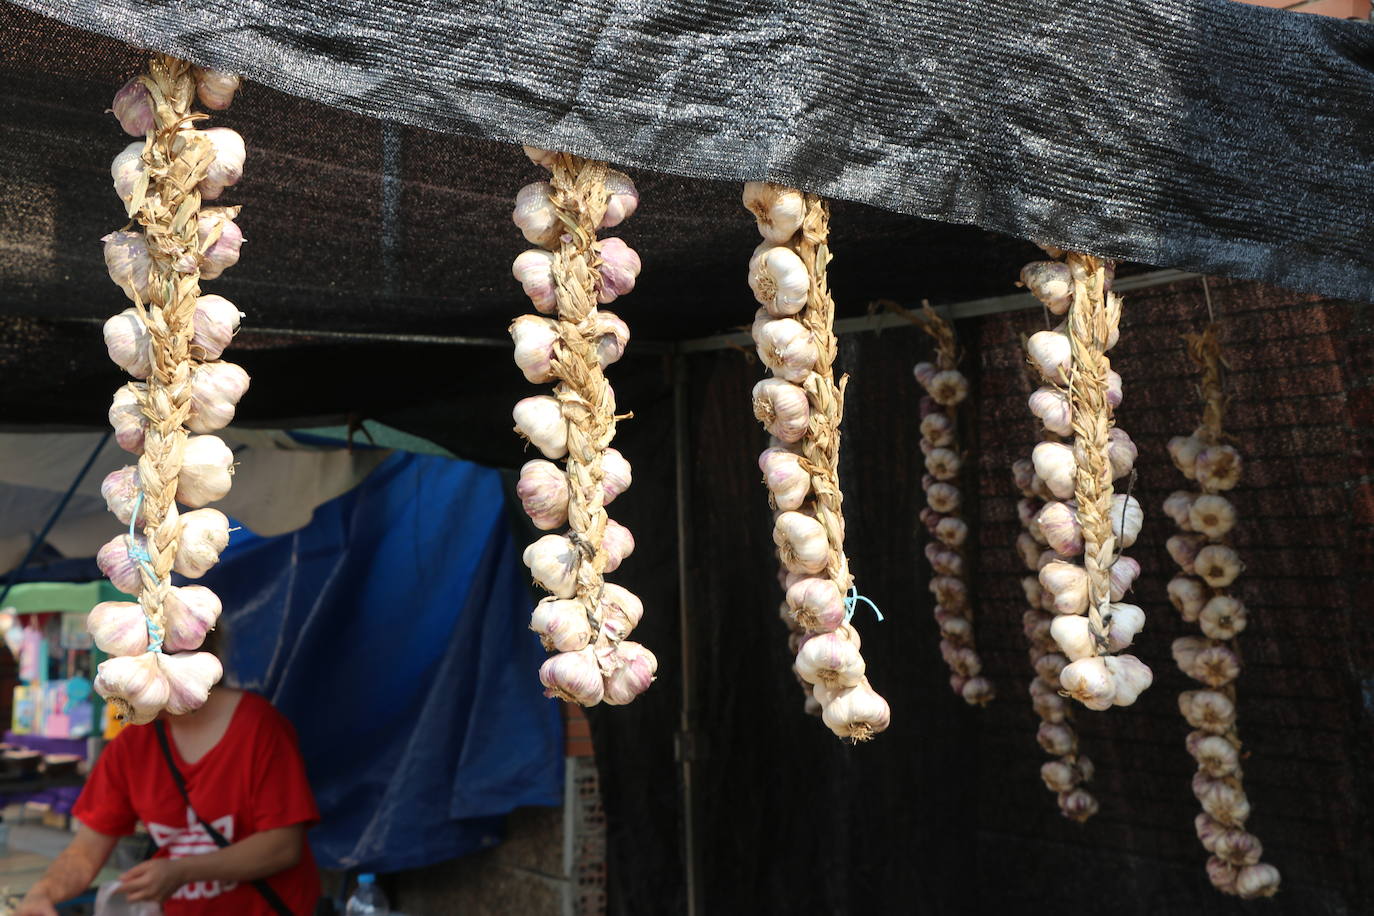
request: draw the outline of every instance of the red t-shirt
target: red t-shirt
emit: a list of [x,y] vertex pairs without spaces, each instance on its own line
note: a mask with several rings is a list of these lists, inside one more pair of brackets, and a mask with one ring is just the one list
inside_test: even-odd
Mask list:
[[[172,754],[185,779],[194,810],[207,819],[231,844],[261,831],[302,824],[309,827],[319,819],[292,727],[265,699],[244,692],[223,738],[200,760],[188,765],[171,740]],[[112,741],[99,758],[73,811],[78,820],[101,834],[120,836],[132,833],[137,821],[142,821],[159,847],[157,855],[175,858],[217,851],[216,845],[185,804],[171,776],[152,725],[127,727]],[[202,880],[183,886],[163,904],[168,916],[273,916],[273,911],[251,885]],[[266,880],[295,915],[310,916],[321,894],[318,873],[307,842],[299,864]]]

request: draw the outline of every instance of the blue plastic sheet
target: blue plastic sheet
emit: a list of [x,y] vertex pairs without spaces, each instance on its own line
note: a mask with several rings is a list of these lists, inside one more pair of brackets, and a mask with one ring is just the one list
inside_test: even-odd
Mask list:
[[353,491],[318,508],[311,525],[287,535],[265,539],[239,529],[219,565],[201,580],[222,598],[228,637],[226,667],[241,686],[264,694],[295,724],[323,821],[310,838],[321,866],[390,871],[442,861],[499,842],[504,814],[521,805],[559,805],[562,791],[562,733],[556,702],[544,698],[535,673],[545,654],[527,627],[530,599],[526,574],[507,519],[500,473],[465,462],[398,452]]

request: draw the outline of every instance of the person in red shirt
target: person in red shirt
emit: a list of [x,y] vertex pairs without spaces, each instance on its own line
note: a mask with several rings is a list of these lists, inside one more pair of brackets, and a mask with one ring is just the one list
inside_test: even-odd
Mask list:
[[[152,725],[126,727],[101,754],[74,809],[80,825],[76,837],[24,899],[15,916],[56,916],[54,904],[83,892],[100,871],[120,836],[128,835],[141,820],[159,849],[154,857],[120,875],[121,890],[130,901],[159,901],[169,916],[278,916],[279,911],[250,883],[263,878],[294,916],[312,915],[320,896],[319,876],[304,834],[319,818],[291,724],[265,700],[253,694],[218,687],[199,711],[179,718],[163,715],[173,759],[184,777],[191,804],[189,809],[176,785]],[[219,849],[196,815],[208,820],[231,844]]]

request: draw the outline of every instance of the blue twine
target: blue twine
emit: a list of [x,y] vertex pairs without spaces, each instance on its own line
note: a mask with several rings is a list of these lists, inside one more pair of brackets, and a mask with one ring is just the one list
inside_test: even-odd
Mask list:
[[877,605],[868,598],[858,593],[857,586],[852,586],[844,600],[846,611],[844,621],[847,625],[853,616],[857,603],[861,601],[867,604],[873,611],[879,622],[884,621],[884,617]]
[[[140,490],[137,495],[133,507],[129,527],[129,543],[128,550],[129,556],[138,562],[152,579],[161,582],[151,563],[151,556],[143,545],[139,543],[136,533],[136,524],[145,494]],[[163,628],[150,619],[145,617],[149,638],[148,652],[159,652],[164,644]]]

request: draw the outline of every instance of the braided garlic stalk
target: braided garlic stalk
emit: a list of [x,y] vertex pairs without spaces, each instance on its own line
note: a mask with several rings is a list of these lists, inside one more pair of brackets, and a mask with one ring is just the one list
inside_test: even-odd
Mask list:
[[[117,94],[112,108],[127,134],[144,138],[121,151],[111,168],[116,191],[143,232],[120,231],[104,238],[107,268],[135,305],[105,323],[105,339],[111,358],[137,380],[116,392],[109,416],[120,445],[140,457],[139,462],[108,475],[101,488],[110,509],[130,529],[101,548],[97,561],[116,587],[138,597],[138,602],[104,602],[94,607],[87,622],[97,647],[114,656],[100,665],[93,685],[123,722],[148,723],[163,710],[179,715],[200,707],[223,672],[219,661],[210,653],[196,651],[221,612],[220,600],[201,586],[173,587],[170,573],[199,578],[214,565],[229,539],[228,519],[217,510],[201,508],[230,491],[233,455],[222,440],[207,434],[228,424],[249,380],[240,367],[217,359],[238,329],[240,312],[222,296],[200,296],[199,280],[213,278],[237,261],[242,236],[234,222],[238,207],[201,208],[201,200],[216,198],[242,174],[244,141],[233,130],[195,128],[208,115],[190,110],[196,94],[209,108],[226,108],[239,82],[235,76],[197,69],[173,57],[154,55],[147,74],[129,81]],[[181,514],[178,503],[195,510]]]
[[942,636],[940,652],[951,671],[950,687],[970,705],[984,706],[996,696],[992,683],[981,675],[982,663],[975,646],[972,609],[966,577],[964,548],[969,527],[962,517],[959,483],[962,459],[958,427],[958,405],[966,399],[969,388],[967,380],[957,369],[959,355],[952,327],[927,305],[921,327],[936,340],[936,363],[919,362],[914,368],[915,379],[928,392],[921,402],[921,447],[927,472],[922,481],[929,503],[920,516],[933,539],[924,549],[933,573],[929,586],[937,601],[933,612]]
[[526,146],[530,160],[550,170],[550,180],[532,183],[519,191],[513,218],[529,241],[540,246],[518,256],[512,270],[539,312],[556,317],[525,314],[511,324],[516,362],[531,383],[556,382],[553,394],[522,399],[514,408],[515,429],[549,459],[566,459],[564,468],[540,459],[523,466],[517,492],[536,527],[547,530],[568,525],[567,533],[545,535],[525,550],[524,559],[536,583],[553,594],[535,607],[530,627],[553,654],[539,669],[546,695],[586,706],[629,703],[652,683],[658,662],[647,648],[626,638],[642,617],[642,602],[625,588],[603,581],[635,548],[630,531],[609,518],[605,506],[631,484],[630,465],[611,445],[617,421],[614,394],[602,371],[622,356],[629,337],[627,325],[612,313],[597,308],[632,290],[641,265],[637,254],[616,237],[598,242],[596,231],[618,225],[635,211],[639,197],[630,179],[601,162]]
[[1203,848],[1212,853],[1205,870],[1217,890],[1244,898],[1273,896],[1279,888],[1280,874],[1274,866],[1260,862],[1263,844],[1244,828],[1251,809],[1242,787],[1243,748],[1236,723],[1236,680],[1242,662],[1234,641],[1247,624],[1246,607],[1229,592],[1243,567],[1235,551],[1226,543],[1236,517],[1233,505],[1220,492],[1232,489],[1240,479],[1241,459],[1237,449],[1224,443],[1222,424],[1225,402],[1221,379],[1223,360],[1215,324],[1209,324],[1202,334],[1185,336],[1190,357],[1202,370],[1203,423],[1191,436],[1171,439],[1168,450],[1180,472],[1197,483],[1199,492],[1175,491],[1162,506],[1182,532],[1168,539],[1168,551],[1183,571],[1168,584],[1169,597],[1185,621],[1199,623],[1203,636],[1178,637],[1173,644],[1173,656],[1181,671],[1205,686],[1179,695],[1180,712],[1195,730],[1187,737],[1187,749],[1199,765],[1192,787],[1204,810],[1194,821]]
[[813,698],[820,704],[823,722],[839,737],[861,742],[886,729],[891,719],[888,704],[868,683],[857,630],[848,622],[858,598],[844,551],[844,523],[838,473],[839,433],[847,377],[835,382],[832,368],[837,349],[833,330],[834,304],[828,290],[828,206],[821,198],[773,183],[747,182],[742,201],[754,216],[763,239],[749,264],[749,283],[761,305],[752,328],[759,355],[773,375],[753,388],[754,414],[774,438],[759,460],[776,514],[773,536],[782,566],[786,569],[787,604],[795,623],[806,632],[797,642],[795,672],[811,686]]
[[[1030,408],[1051,434],[1073,437],[1073,445],[1048,440],[1036,446],[1032,457],[1035,472],[1053,497],[1038,513],[1035,520],[1049,545],[1060,557],[1040,569],[1039,583],[1052,594],[1055,616],[1050,632],[1069,662],[1059,674],[1061,688],[1093,710],[1129,705],[1153,682],[1150,669],[1132,655],[1113,655],[1128,647],[1145,623],[1142,609],[1121,599],[1140,568],[1119,553],[1135,542],[1144,516],[1134,496],[1113,494],[1113,480],[1131,473],[1137,450],[1125,432],[1114,428],[1112,415],[1122,398],[1120,377],[1112,371],[1106,353],[1117,342],[1122,299],[1110,291],[1111,267],[1094,256],[1068,251],[1064,259],[1031,263],[1022,270],[1022,282],[1055,314],[1069,313],[1064,325],[1032,335],[1026,345],[1031,361],[1047,384],[1031,395]],[[1082,555],[1082,566],[1069,560]]]
[[[1013,463],[1013,481],[1022,497],[1018,503],[1018,517],[1023,529],[1016,542],[1017,552],[1029,574],[1021,582],[1029,608],[1023,615],[1023,631],[1029,643],[1029,660],[1036,675],[1030,682],[1030,693],[1035,711],[1042,721],[1036,737],[1043,750],[1056,758],[1041,766],[1041,776],[1047,788],[1056,794],[1062,815],[1084,824],[1099,810],[1098,800],[1083,786],[1095,775],[1092,761],[1080,752],[1072,705],[1065,700],[1059,677],[1068,662],[1051,635],[1056,596],[1042,586],[1038,574],[1051,563],[1063,559],[1048,548],[1036,517],[1052,495],[1043,479],[1036,475],[1032,460],[1024,458]],[[1056,434],[1045,430],[1041,437],[1046,441],[1060,441]]]

